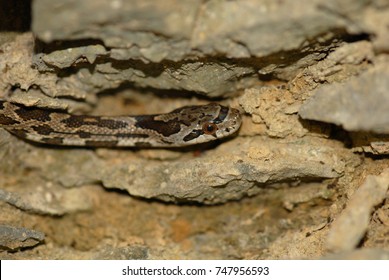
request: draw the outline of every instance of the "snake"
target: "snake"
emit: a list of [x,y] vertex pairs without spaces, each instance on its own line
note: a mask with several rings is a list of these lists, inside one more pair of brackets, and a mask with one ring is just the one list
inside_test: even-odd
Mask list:
[[0,100],[0,126],[17,137],[30,141],[51,145],[68,146],[102,147],[180,147],[203,143],[227,137],[235,133],[241,125],[242,119],[239,110],[214,103],[203,105],[186,106],[174,110],[168,113],[145,115],[101,116],[71,114],[64,111],[49,109],[33,106],[27,106],[4,100]]

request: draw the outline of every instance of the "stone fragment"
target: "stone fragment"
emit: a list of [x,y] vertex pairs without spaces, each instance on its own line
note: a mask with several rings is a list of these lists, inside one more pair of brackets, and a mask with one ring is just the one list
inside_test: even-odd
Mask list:
[[389,188],[389,169],[385,169],[380,175],[376,176],[369,175],[361,186],[353,195],[348,203],[347,207],[333,223],[329,232],[327,242],[327,246],[328,250],[335,252],[347,251],[355,248],[364,236],[368,226],[370,217],[374,207],[383,201]]
[[389,94],[386,92],[389,87],[389,70],[386,63],[380,63],[359,76],[352,78],[343,84],[336,84],[326,85],[318,89],[312,98],[307,101],[299,110],[299,114],[302,118],[307,119],[332,123],[340,125],[345,129],[351,131],[367,131],[385,134],[389,134]]
[[0,250],[13,251],[19,250],[23,248],[33,247],[43,242],[45,238],[45,234],[41,232],[21,227],[16,227],[5,225],[0,225]]

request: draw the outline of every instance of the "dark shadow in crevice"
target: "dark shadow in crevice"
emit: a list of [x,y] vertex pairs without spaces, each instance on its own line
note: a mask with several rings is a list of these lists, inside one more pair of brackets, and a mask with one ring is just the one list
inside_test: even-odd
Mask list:
[[[352,35],[343,29],[328,30],[325,34],[319,34],[313,38],[304,42],[304,47],[302,46],[293,50],[276,52],[264,57],[232,58],[226,58],[223,54],[212,56],[206,56],[193,59],[183,59],[179,61],[172,61],[166,59],[156,63],[152,62],[146,62],[139,59],[118,60],[111,58],[109,54],[98,56],[93,66],[87,62],[83,62],[82,59],[67,69],[56,69],[53,66],[47,65],[60,73],[58,75],[64,77],[68,76],[76,72],[81,68],[86,68],[93,72],[98,64],[110,63],[112,68],[121,71],[132,69],[139,71],[146,77],[159,77],[166,69],[170,69],[173,73],[176,70],[182,70],[184,66],[193,63],[199,63],[199,65],[218,64],[225,67],[226,69],[239,67],[250,68],[253,70],[244,75],[237,78],[240,79],[245,76],[250,76],[257,75],[260,80],[267,81],[280,79],[272,73],[261,74],[259,70],[271,65],[277,65],[277,72],[296,63],[303,58],[311,54],[317,54],[319,49],[324,55],[320,60],[324,59],[335,48],[342,42],[352,42],[370,39],[368,34],[362,34]],[[81,40],[57,41],[48,44],[38,40],[36,42],[36,53],[49,53],[56,50],[62,50],[71,47],[79,47],[97,44],[104,45],[103,41],[94,39],[85,39]],[[329,32],[336,35],[325,41],[319,41]],[[108,51],[110,49],[105,46]]]
[[[95,39],[89,38],[73,40],[56,40],[52,42],[48,43],[42,42],[39,38],[35,38],[34,45],[34,52],[37,53],[41,53],[48,54],[55,51],[65,50],[70,48],[85,47],[95,45],[100,45],[104,46],[104,42],[100,39]],[[110,50],[109,48],[105,46],[105,48],[108,52]]]
[[353,148],[353,142],[348,131],[344,130],[341,126],[330,123],[323,122],[319,121],[303,119],[300,116],[299,121],[303,127],[309,131],[313,135],[317,134],[318,135],[322,135],[327,138],[341,142],[345,148]]
[[[376,142],[389,143],[389,134],[382,133],[382,134],[372,132],[360,131],[348,131],[344,129],[341,125],[337,125],[330,123],[312,120],[307,120],[300,118],[299,120],[303,127],[309,131],[313,135],[317,134],[332,140],[335,140],[342,143],[345,148],[350,149],[358,147],[370,147],[371,143]],[[381,160],[388,159],[389,155],[387,154],[376,154],[368,152],[364,152],[364,157],[370,158],[374,160]]]
[[[176,98],[189,99],[196,98],[204,101],[213,102],[221,102],[226,98],[218,97],[209,97],[196,92],[187,90],[169,89],[158,89],[150,87],[138,87],[135,83],[131,82],[124,82],[119,86],[115,88],[109,89],[104,90],[98,93],[99,97],[109,96],[113,96],[125,91],[129,90],[134,91],[140,94],[148,94],[150,93],[161,99],[169,99]],[[125,102],[131,103],[130,99],[126,100],[125,98]]]
[[32,0],[0,0],[0,32],[26,32],[31,30],[31,8]]

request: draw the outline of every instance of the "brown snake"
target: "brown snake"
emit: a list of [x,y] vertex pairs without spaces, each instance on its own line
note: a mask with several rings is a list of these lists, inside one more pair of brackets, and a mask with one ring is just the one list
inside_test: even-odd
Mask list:
[[165,114],[126,116],[99,116],[73,115],[59,111],[43,109],[35,107],[28,107],[0,100],[0,126],[15,135],[28,140],[41,143],[54,145],[100,147],[178,147],[207,142],[228,136],[236,132],[241,124],[241,117],[238,110],[213,103],[201,106],[186,106]]

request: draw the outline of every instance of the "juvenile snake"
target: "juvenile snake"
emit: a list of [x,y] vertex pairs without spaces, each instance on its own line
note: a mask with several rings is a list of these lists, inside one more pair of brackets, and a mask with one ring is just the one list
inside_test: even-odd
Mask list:
[[165,114],[126,116],[99,116],[73,115],[59,111],[42,109],[35,107],[28,107],[0,100],[0,126],[17,136],[32,141],[47,144],[55,145],[101,147],[178,147],[207,142],[229,136],[238,130],[241,124],[241,117],[238,110],[213,103],[202,106],[186,106]]

